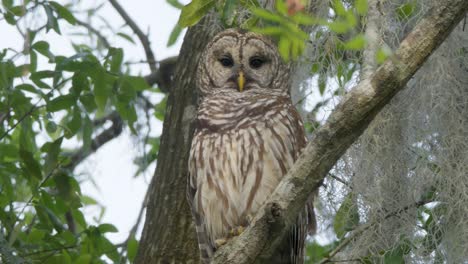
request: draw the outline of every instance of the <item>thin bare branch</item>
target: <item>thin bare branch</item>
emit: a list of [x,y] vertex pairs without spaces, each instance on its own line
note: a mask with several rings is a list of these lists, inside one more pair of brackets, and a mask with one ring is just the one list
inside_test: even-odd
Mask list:
[[156,72],[157,68],[156,67],[156,60],[153,52],[151,48],[150,42],[148,36],[145,34],[128,14],[124,8],[116,1],[118,0],[108,0],[111,4],[116,10],[127,24],[133,31],[137,36],[142,44],[145,52],[149,67],[151,72]]
[[81,26],[85,27],[87,29],[97,37],[103,44],[106,49],[109,49],[111,46],[106,37],[103,36],[98,30],[93,27],[88,23],[85,22],[78,19],[76,19],[76,23]]
[[107,117],[102,120],[112,120],[112,126],[102,132],[93,139],[89,150],[82,148],[76,152],[71,155],[71,162],[65,167],[68,169],[72,169],[74,168],[87,157],[98,149],[106,143],[120,135],[123,129],[123,121],[119,115],[113,112]]

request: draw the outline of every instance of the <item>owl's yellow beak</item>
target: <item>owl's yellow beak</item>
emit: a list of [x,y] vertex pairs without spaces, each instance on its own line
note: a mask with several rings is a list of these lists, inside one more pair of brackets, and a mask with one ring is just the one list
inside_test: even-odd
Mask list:
[[244,88],[245,82],[245,77],[243,72],[241,71],[240,70],[237,80],[238,88],[240,92],[242,92]]

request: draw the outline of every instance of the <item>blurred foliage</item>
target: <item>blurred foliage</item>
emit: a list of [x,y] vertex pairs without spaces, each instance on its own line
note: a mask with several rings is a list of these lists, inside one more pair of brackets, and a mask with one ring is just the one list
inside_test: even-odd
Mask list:
[[[136,134],[144,124],[149,132],[149,119],[163,119],[165,103],[154,102],[148,106],[148,94],[159,94],[158,89],[150,87],[143,77],[132,75],[132,64],[126,64],[125,52],[122,48],[103,45],[104,37],[96,34],[105,31],[114,32],[113,28],[103,19],[105,25],[93,32],[90,28],[102,5],[82,10],[76,0],[66,6],[54,1],[26,1],[3,0],[0,10],[1,22],[16,27],[24,39],[24,43],[0,50],[0,263],[124,263],[134,258],[138,244],[133,233],[123,244],[113,244],[105,235],[118,230],[111,224],[100,222],[105,209],[91,197],[82,194],[80,186],[86,179],[74,170],[79,163],[103,143],[95,140],[111,140],[120,134],[122,128],[128,128],[135,138],[143,137],[143,150],[135,160],[140,175],[157,156],[159,145],[159,137]],[[70,55],[54,53],[57,43],[48,40],[49,34],[68,35],[73,51]],[[96,207],[102,211],[100,217],[91,221],[85,220],[84,207]],[[131,35],[122,31],[115,34],[122,39],[135,43]]]

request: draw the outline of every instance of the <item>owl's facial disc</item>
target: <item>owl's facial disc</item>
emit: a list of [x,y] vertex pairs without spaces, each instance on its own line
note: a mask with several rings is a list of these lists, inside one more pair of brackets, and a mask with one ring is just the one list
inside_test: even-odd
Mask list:
[[230,89],[234,89],[241,92],[253,89],[266,88],[270,88],[278,68],[278,63],[277,54],[275,54],[276,48],[270,44],[254,36],[250,34],[245,34],[226,35],[221,37],[213,43],[210,49],[210,53],[206,58],[204,66],[209,75],[211,84],[215,88]]

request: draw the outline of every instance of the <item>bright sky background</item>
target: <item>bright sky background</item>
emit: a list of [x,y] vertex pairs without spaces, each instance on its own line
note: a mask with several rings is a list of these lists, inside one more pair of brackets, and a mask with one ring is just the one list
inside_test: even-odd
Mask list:
[[[81,186],[83,194],[93,197],[106,208],[102,222],[114,224],[118,229],[119,233],[109,233],[108,238],[117,243],[124,241],[128,237],[128,232],[135,223],[148,185],[154,172],[155,164],[151,165],[146,174],[137,178],[133,178],[136,168],[133,164],[133,159],[137,153],[141,153],[138,144],[132,140],[129,131],[125,130],[119,138],[113,140],[102,147],[79,166],[76,171],[91,175],[95,184],[87,182]],[[182,35],[176,44],[168,48],[166,44],[171,31],[178,19],[179,10],[167,4],[165,0],[120,0],[119,2],[136,22],[144,32],[149,32],[153,51],[158,61],[178,54],[183,39]],[[71,33],[70,28],[62,19],[60,23],[62,31],[62,37],[51,31],[46,36],[51,46],[53,54],[68,55],[74,54],[67,33]],[[0,50],[10,47],[20,50],[23,41],[16,28],[0,20]],[[143,48],[139,45],[135,45],[119,37],[110,36],[109,32],[105,32],[112,46],[120,47],[124,49],[126,59],[133,61],[145,60]],[[83,6],[94,6],[100,2],[104,2],[105,6],[99,12],[113,27],[118,28],[124,25],[123,20],[107,1],[82,0]],[[99,216],[100,212],[99,208],[88,208],[85,212],[85,217],[93,223],[93,218]],[[137,70],[136,75],[140,72],[144,75],[148,73],[147,64],[131,66]],[[158,134],[162,133],[162,123],[154,119],[153,130]],[[47,65],[46,60],[40,60],[38,69],[44,69]],[[121,31],[131,33],[129,27],[123,27]],[[59,1],[62,5],[71,1]],[[72,146],[74,142],[68,142],[67,146]],[[139,44],[138,40],[135,35],[134,40]],[[38,36],[35,41],[39,39],[44,36]],[[179,1],[185,3],[190,1]],[[144,225],[142,221],[140,228]]]
[[[136,143],[131,138],[127,129],[119,138],[113,140],[100,149],[96,154],[92,156],[77,169],[93,174],[96,185],[99,189],[89,182],[82,186],[82,192],[95,198],[106,208],[102,221],[114,224],[118,229],[119,233],[109,234],[109,238],[116,242],[120,242],[126,239],[129,231],[135,223],[148,185],[154,172],[155,164],[150,167],[145,175],[137,178],[132,177],[137,169],[133,164],[133,159],[140,150]],[[144,32],[149,30],[152,48],[158,61],[178,54],[182,41],[182,35],[174,46],[168,48],[166,44],[172,29],[176,23],[180,12],[162,0],[140,0],[124,1],[120,0],[121,4]],[[135,61],[144,60],[145,56],[141,46],[136,46],[118,38],[118,45],[124,49],[126,58]],[[111,24],[116,23],[120,25],[123,21],[108,3],[102,13]],[[100,214],[98,210],[87,210],[86,215],[89,219]],[[162,123],[155,120],[154,127],[158,134],[162,132]],[[148,73],[147,65],[143,64],[139,66],[144,74]],[[140,231],[143,226],[144,221],[140,225]]]

